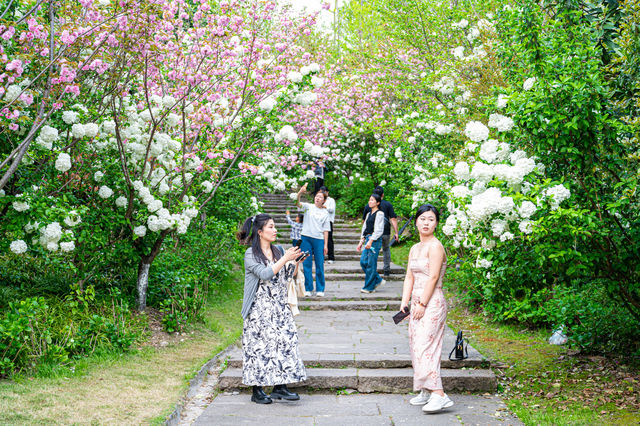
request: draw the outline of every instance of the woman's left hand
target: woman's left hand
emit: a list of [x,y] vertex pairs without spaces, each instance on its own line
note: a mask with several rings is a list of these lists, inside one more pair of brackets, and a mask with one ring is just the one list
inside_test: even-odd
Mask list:
[[371,249],[372,245],[372,240],[369,240],[366,245],[365,248],[366,249]]
[[417,303],[415,303],[412,309],[412,318],[416,320],[420,320],[424,315],[426,308],[423,306]]

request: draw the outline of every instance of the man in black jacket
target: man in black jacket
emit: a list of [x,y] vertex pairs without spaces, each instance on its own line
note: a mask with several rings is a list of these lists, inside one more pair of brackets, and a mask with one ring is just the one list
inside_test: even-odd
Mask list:
[[[391,260],[390,251],[391,233],[390,235],[391,227],[393,225],[394,233],[394,238],[397,242],[399,237],[398,233],[397,216],[394,211],[392,204],[384,199],[384,189],[380,186],[376,186],[373,192],[380,195],[383,199],[379,208],[384,212],[385,218],[385,225],[382,240],[383,258],[384,278],[388,278],[390,274],[390,266]],[[370,206],[366,205],[363,214],[363,222],[370,211],[371,211]]]

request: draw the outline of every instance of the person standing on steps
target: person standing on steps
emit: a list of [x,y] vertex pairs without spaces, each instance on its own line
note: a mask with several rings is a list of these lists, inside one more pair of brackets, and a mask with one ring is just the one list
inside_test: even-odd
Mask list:
[[328,254],[328,236],[330,229],[329,214],[324,205],[326,200],[326,194],[321,191],[316,192],[314,199],[314,204],[306,203],[300,201],[301,196],[307,189],[307,183],[299,190],[297,197],[297,206],[302,209],[304,214],[303,227],[301,234],[302,243],[300,248],[304,252],[312,254],[304,260],[303,265],[305,280],[305,297],[311,296],[313,290],[312,257],[315,264],[316,286],[316,296],[323,297],[325,289],[324,266],[324,256]]
[[[384,230],[382,238],[383,266],[384,278],[389,278],[391,269],[391,253],[390,249],[391,237],[391,226],[394,230],[394,238],[397,242],[399,238],[398,232],[397,215],[396,215],[392,204],[384,199],[384,191],[381,186],[377,186],[373,192],[380,195],[382,199],[380,209],[385,213],[385,221]],[[364,207],[363,216],[364,221],[367,215],[371,211],[368,205]]]
[[444,392],[441,379],[440,366],[447,311],[447,303],[442,288],[442,283],[446,268],[446,257],[444,247],[434,234],[439,221],[439,212],[432,204],[426,204],[419,207],[415,215],[414,221],[421,240],[411,248],[408,260],[408,266],[404,283],[402,300],[400,308],[404,310],[411,302],[409,326],[409,341],[414,372],[413,389],[421,393],[409,401],[413,405],[423,405],[422,410],[427,413],[435,413],[454,404]]
[[291,227],[290,236],[292,242],[292,246],[300,246],[301,240],[301,233],[303,226],[304,215],[299,212],[296,216],[296,220],[294,221],[290,218],[290,214],[289,210],[286,210],[286,217],[287,221]]
[[315,178],[313,195],[316,196],[315,195],[324,185],[324,175],[325,177],[326,168],[322,162],[318,161],[314,170],[314,174]]
[[[274,245],[277,236],[277,232],[273,218],[266,214],[258,214],[245,220],[243,225],[237,236],[242,244],[248,245],[244,258],[245,275],[243,304],[241,313],[244,320],[242,339],[243,357],[243,384],[253,386],[251,401],[261,404],[270,404],[273,399],[299,400],[299,394],[289,391],[287,384],[300,382],[306,380],[306,372],[298,347],[298,335],[292,312],[288,304],[288,282],[296,266],[287,263],[296,259],[302,253],[298,247],[293,247],[285,251],[281,246]],[[269,397],[264,391],[263,386],[274,386]]]
[[326,200],[324,205],[327,210],[329,214],[330,228],[328,239],[328,246],[327,263],[330,264],[334,263],[335,259],[335,254],[333,237],[334,223],[335,222],[336,206],[335,200],[329,196],[328,190],[324,185],[319,190],[325,192]]
[[359,253],[364,245],[364,249],[361,255],[360,264],[362,269],[365,273],[365,281],[364,286],[361,290],[362,293],[370,293],[374,292],[376,288],[385,283],[385,280],[377,273],[377,261],[381,248],[382,243],[381,238],[383,233],[385,217],[383,212],[379,208],[382,200],[379,194],[374,193],[370,196],[368,204],[370,210],[365,219],[362,229],[360,242],[358,244],[356,249]]

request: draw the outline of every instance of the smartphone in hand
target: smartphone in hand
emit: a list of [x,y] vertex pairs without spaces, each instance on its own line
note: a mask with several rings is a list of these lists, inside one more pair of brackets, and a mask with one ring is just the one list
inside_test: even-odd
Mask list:
[[302,254],[295,259],[295,262],[298,262],[309,256],[311,254],[308,252],[302,252]]

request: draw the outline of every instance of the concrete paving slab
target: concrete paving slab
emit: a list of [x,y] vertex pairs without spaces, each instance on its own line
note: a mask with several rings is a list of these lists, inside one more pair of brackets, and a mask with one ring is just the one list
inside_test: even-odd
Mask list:
[[436,414],[424,414],[419,406],[412,406],[407,401],[414,395],[382,394],[358,394],[346,395],[301,393],[301,400],[296,402],[277,402],[263,406],[250,402],[250,394],[242,393],[238,395],[226,395],[222,394],[215,398],[195,424],[200,425],[234,425],[238,424],[283,425],[304,425],[308,424],[321,425],[450,425],[462,424],[469,425],[523,425],[516,417],[506,412],[504,403],[496,395],[484,396],[457,394],[449,394],[455,405]]

